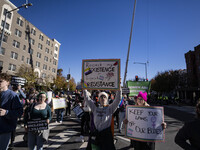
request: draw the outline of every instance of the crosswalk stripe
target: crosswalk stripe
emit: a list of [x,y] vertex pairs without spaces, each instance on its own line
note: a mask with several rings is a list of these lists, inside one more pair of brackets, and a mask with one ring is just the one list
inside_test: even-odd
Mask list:
[[87,147],[88,142],[84,142],[80,147],[80,149],[83,149]]
[[116,136],[116,137],[126,141],[129,142],[130,142],[130,139],[122,137],[123,136]]
[[59,139],[54,139],[54,137],[48,139],[53,142],[50,143],[52,144],[45,144],[44,147],[45,148],[48,150],[49,149],[55,148],[59,148],[62,144],[68,141],[71,137],[71,136],[79,134],[78,133],[77,131],[67,130],[66,131],[56,134],[55,137],[59,137]]

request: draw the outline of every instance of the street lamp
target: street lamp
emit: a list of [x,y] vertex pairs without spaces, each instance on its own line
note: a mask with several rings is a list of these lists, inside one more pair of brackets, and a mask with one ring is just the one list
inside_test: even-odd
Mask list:
[[134,62],[134,64],[140,64],[145,65],[145,69],[146,81],[148,79],[147,76],[147,64],[150,62],[147,61],[146,63],[138,62]]
[[28,6],[32,6],[32,3],[26,3],[28,4],[24,4],[16,8],[9,11],[5,10],[5,17],[3,27],[1,36],[0,41],[0,51],[2,48],[2,43],[4,36],[4,34],[5,30],[4,32],[5,28],[7,15],[8,14],[14,11],[23,7],[26,8],[28,8]]

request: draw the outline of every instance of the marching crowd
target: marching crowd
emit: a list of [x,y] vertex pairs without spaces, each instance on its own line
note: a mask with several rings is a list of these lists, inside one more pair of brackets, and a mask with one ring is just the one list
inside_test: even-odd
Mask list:
[[[84,90],[81,92],[75,90],[75,99],[73,102],[73,106],[80,106],[84,112],[81,117],[81,132],[80,138],[83,143],[84,141],[83,135],[89,136],[88,144],[86,149],[89,150],[95,149],[104,150],[115,150],[114,139],[114,125],[116,125],[120,134],[124,124],[126,125],[129,121],[126,117],[126,106],[131,105],[144,106],[148,107],[147,98],[147,93],[139,92],[138,96],[135,97],[133,101],[127,94],[122,95],[121,90],[116,91],[90,91]],[[43,150],[43,145],[48,139],[49,130],[38,130],[30,131],[28,127],[28,122],[31,120],[44,120],[48,125],[51,121],[53,112],[51,101],[48,101],[46,92],[41,91],[39,92],[32,88],[27,92],[17,84],[12,86],[12,90],[9,89],[10,77],[7,73],[1,73],[0,76],[0,150],[5,150],[13,146],[17,121],[23,120],[25,131],[24,140],[27,140],[28,148],[30,150]],[[175,142],[184,149],[200,149],[199,139],[200,135],[195,133],[190,127],[190,125],[196,128],[198,124],[200,124],[199,120],[200,114],[200,102],[197,105],[197,120],[191,124],[186,125],[176,134]],[[66,109],[62,108],[55,110],[56,118],[56,123],[62,123],[65,111],[65,115],[71,116],[72,96],[60,93],[53,96],[57,98],[64,97],[67,101],[67,105]],[[130,147],[134,147],[135,150],[155,150],[155,142],[146,142],[131,140]],[[164,121],[161,125],[163,130],[165,129],[167,125]],[[194,134],[194,136],[190,136],[190,132]],[[189,139],[190,143],[185,142]]]

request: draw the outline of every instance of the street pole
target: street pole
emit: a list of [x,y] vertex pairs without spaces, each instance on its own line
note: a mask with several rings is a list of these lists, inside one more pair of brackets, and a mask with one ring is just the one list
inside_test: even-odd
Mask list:
[[135,12],[136,6],[136,0],[135,0],[133,12],[132,19],[131,29],[130,34],[129,41],[128,50],[126,64],[124,77],[123,86],[125,89],[126,85],[126,81],[127,71],[129,58],[130,48],[132,36],[132,33],[134,21]]
[[0,51],[2,48],[2,42],[4,37],[5,29],[6,22],[7,16],[7,14],[12,12],[23,7],[26,8],[29,6],[32,6],[32,3],[27,3],[29,4],[24,4],[16,8],[9,11],[6,10],[5,15],[4,23],[1,36],[0,41]]

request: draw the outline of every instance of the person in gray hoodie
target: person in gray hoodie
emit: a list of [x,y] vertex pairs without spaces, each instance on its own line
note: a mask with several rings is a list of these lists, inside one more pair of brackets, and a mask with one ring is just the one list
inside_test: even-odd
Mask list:
[[118,106],[122,96],[121,95],[121,90],[117,92],[114,102],[112,104],[108,105],[108,94],[104,92],[99,93],[99,95],[100,107],[96,107],[96,106],[90,98],[87,90],[84,90],[84,99],[90,108],[93,114],[94,119],[93,117],[95,128],[96,128],[96,132],[93,137],[94,141],[93,145],[94,144],[100,148],[100,150],[115,150],[115,148],[112,134],[111,130],[111,126],[112,116]]

